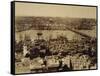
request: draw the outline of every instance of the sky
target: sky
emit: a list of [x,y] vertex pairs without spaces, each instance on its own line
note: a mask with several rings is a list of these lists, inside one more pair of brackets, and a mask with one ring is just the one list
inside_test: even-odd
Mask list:
[[67,17],[82,18],[96,18],[96,7],[92,7],[82,6],[78,6],[64,5],[58,5],[48,4],[44,4],[30,3],[26,3],[16,2],[15,5],[15,16],[43,16],[47,17],[45,16],[54,17]]

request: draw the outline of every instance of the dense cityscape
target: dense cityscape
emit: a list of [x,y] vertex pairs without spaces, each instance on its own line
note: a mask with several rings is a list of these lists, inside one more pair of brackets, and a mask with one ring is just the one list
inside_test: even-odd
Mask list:
[[[16,23],[15,27],[16,31],[15,46],[15,61],[16,73],[31,73],[50,72],[59,72],[66,71],[81,70],[96,69],[97,67],[97,47],[96,28],[96,21],[95,19],[79,18],[70,18],[52,17],[20,17],[16,18]],[[81,32],[82,31],[84,32]]]

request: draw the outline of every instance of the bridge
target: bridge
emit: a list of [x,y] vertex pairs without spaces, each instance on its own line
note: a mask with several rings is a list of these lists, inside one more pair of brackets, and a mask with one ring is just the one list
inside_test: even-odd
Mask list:
[[[91,33],[90,36],[87,32],[87,34],[74,29],[72,29],[68,27],[65,28],[67,29],[80,35],[89,39],[93,38],[97,38],[94,36],[93,37]],[[85,30],[84,29],[84,31],[85,31]],[[92,30],[91,29],[91,31],[92,31]]]

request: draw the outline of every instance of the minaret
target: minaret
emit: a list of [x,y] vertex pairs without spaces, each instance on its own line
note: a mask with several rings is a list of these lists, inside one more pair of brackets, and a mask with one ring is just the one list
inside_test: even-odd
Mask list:
[[70,70],[73,70],[73,67],[71,59],[70,60]]
[[28,53],[27,48],[27,47],[24,43],[23,48],[23,54],[24,56]]

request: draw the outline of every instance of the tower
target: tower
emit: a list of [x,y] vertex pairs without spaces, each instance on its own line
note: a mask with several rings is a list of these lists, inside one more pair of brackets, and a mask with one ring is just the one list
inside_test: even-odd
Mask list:
[[43,35],[42,37],[43,34],[40,32],[38,32],[37,35],[37,39],[39,40],[43,39]]
[[27,48],[27,47],[24,43],[23,48],[23,54],[24,56],[28,53]]

